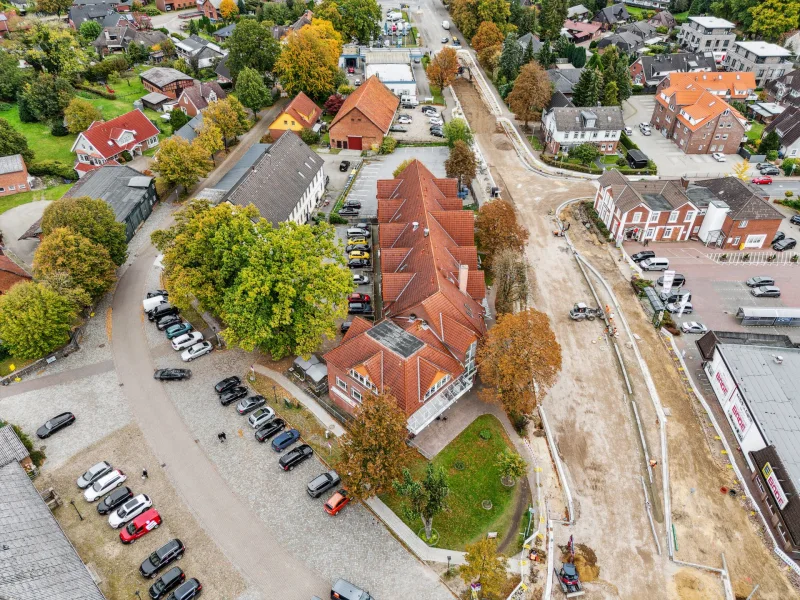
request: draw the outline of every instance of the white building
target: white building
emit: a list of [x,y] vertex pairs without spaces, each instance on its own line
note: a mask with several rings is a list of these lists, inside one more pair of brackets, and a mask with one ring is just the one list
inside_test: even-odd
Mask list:
[[365,71],[365,80],[374,75],[377,75],[379,80],[391,91],[398,96],[408,95],[413,96],[417,96],[417,85],[410,64],[367,64]]
[[735,24],[722,18],[702,16],[691,16],[681,27],[678,34],[678,40],[681,45],[693,52],[724,52],[731,48],[736,38],[735,29]]
[[737,41],[726,55],[723,63],[729,71],[742,71],[754,73],[757,86],[761,87],[770,81],[781,77],[792,69],[792,63],[786,60],[792,53],[788,50],[778,45],[761,41]]
[[546,150],[552,154],[556,154],[561,151],[567,151],[571,148],[586,143],[593,144],[602,154],[611,154],[616,152],[616,148],[624,125],[622,109],[618,106],[580,108],[572,107],[556,107],[545,111],[542,120],[542,126],[545,132]]

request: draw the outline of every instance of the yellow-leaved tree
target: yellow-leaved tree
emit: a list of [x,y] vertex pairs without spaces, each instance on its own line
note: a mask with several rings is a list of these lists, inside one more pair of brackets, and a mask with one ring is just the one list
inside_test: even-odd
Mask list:
[[318,99],[327,98],[335,89],[335,84],[339,69],[338,62],[342,46],[341,37],[330,22],[323,19],[314,19],[312,24],[304,26],[298,31],[291,32],[285,39],[284,48],[275,66],[275,70],[279,76],[282,85],[289,95],[293,96],[302,91],[313,98]]

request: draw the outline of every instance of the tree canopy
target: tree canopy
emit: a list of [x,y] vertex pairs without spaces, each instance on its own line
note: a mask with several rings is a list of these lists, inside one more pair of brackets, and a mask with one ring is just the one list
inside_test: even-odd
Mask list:
[[431,59],[426,69],[426,73],[431,84],[441,89],[452,84],[458,72],[459,67],[456,52],[453,48],[445,47],[435,54]]
[[514,88],[507,98],[509,106],[514,113],[517,119],[524,121],[526,130],[529,121],[538,120],[541,116],[542,111],[546,108],[550,101],[552,94],[552,85],[546,71],[536,62],[530,62],[523,67],[514,84]]
[[227,150],[227,141],[245,133],[249,129],[250,125],[245,108],[242,105],[234,96],[228,96],[227,98],[211,102],[206,108],[203,113],[204,122],[210,122],[217,126],[222,134],[226,150]]
[[320,100],[330,95],[336,88],[339,71],[338,63],[342,45],[341,36],[333,27],[330,21],[315,18],[312,24],[304,26],[298,31],[290,32],[284,40],[284,49],[275,67],[284,88],[289,95],[293,96],[302,91],[314,98]]
[[29,148],[26,137],[15,129],[9,122],[4,119],[0,118],[0,156],[7,156],[17,154],[21,154],[26,163],[32,162],[34,157],[33,150]]
[[463,140],[457,140],[451,150],[448,158],[445,162],[445,168],[447,177],[458,178],[462,185],[467,185],[475,178],[477,169],[476,159],[473,151]]
[[568,8],[568,4],[566,0],[542,0],[542,5],[540,17],[540,33],[543,40],[554,41],[560,37],[564,22],[567,17]]
[[208,150],[201,146],[196,139],[191,143],[179,136],[172,136],[161,143],[152,166],[153,170],[157,171],[160,180],[170,186],[180,186],[186,191],[194,185],[201,177],[205,177],[210,172],[212,165]]
[[450,148],[454,147],[456,142],[460,140],[469,145],[473,140],[473,135],[466,120],[459,118],[453,118],[444,125],[443,130],[446,139]]
[[88,128],[91,123],[95,121],[102,120],[102,113],[89,101],[83,98],[75,97],[69,103],[64,112],[67,130],[71,133],[76,134],[81,132]]
[[402,470],[402,480],[393,482],[393,487],[398,494],[407,499],[407,504],[404,508],[406,513],[412,517],[421,519],[425,529],[426,540],[430,540],[432,536],[432,525],[434,517],[448,508],[447,499],[449,492],[449,486],[446,473],[442,467],[437,468],[430,462],[426,465],[425,476],[422,480],[415,480],[407,468]]
[[52,122],[59,121],[63,118],[65,110],[72,100],[73,88],[65,79],[41,72],[38,77],[24,86],[22,94],[25,100],[27,107],[38,121]]
[[236,94],[240,102],[255,113],[271,102],[271,94],[264,83],[263,76],[253,69],[246,67],[240,71],[237,79],[235,85]]
[[235,82],[240,71],[247,67],[251,68],[263,75],[272,71],[281,52],[280,43],[273,37],[270,29],[266,24],[250,19],[241,19],[227,41],[227,46],[229,51],[228,58],[226,63]]
[[35,70],[64,78],[71,82],[78,78],[88,63],[88,57],[78,41],[76,32],[68,27],[64,27],[42,23],[38,23],[24,35],[23,42],[26,48],[25,59]]
[[519,252],[523,250],[529,234],[526,229],[519,225],[514,207],[510,202],[502,199],[496,199],[481,205],[476,218],[476,240],[481,251],[486,254],[486,266],[491,268],[493,257],[502,250],[509,249]]
[[382,16],[382,9],[376,0],[325,0],[314,8],[315,18],[328,19],[346,42],[355,39],[362,44],[368,44],[371,38],[376,39],[380,33],[380,23]]
[[506,78],[510,82],[517,78],[522,64],[524,51],[519,42],[519,38],[516,33],[511,32],[507,35],[503,44],[501,53],[498,64],[500,75]]
[[472,39],[471,43],[476,53],[479,53],[486,48],[502,46],[504,39],[503,33],[495,23],[490,21],[486,21],[481,23]]
[[451,0],[449,4],[451,16],[454,22],[465,37],[471,39],[477,32],[480,25],[484,22],[491,22],[496,24],[501,31],[505,31],[510,17],[510,8],[507,0]]

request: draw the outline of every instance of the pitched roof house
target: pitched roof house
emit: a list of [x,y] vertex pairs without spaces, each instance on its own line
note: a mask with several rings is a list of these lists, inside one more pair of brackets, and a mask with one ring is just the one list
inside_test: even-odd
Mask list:
[[599,37],[602,27],[602,23],[592,22],[577,21],[566,18],[562,28],[562,34],[566,34],[570,38],[576,43],[580,43],[593,40]]
[[133,155],[140,154],[150,148],[157,146],[159,142],[159,130],[138,108],[130,112],[105,122],[96,120],[83,132],[78,135],[71,149],[77,156],[75,167],[79,177],[92,170],[105,164],[118,165],[117,159],[125,150]]
[[533,45],[532,51],[534,55],[538,54],[543,44],[539,38],[531,33],[526,33],[518,38],[518,43],[524,52],[526,51],[529,45]]
[[695,89],[704,89],[716,96],[729,100],[750,100],[755,98],[756,81],[753,73],[745,72],[677,72],[669,74],[659,87],[659,91],[668,87],[686,90]]
[[120,52],[127,50],[131,43],[137,43],[146,48],[162,43],[168,38],[163,32],[155,30],[139,30],[131,24],[127,22],[120,26],[106,27],[92,44],[96,49],[100,55],[106,55],[111,53]]
[[691,53],[685,52],[673,54],[660,54],[640,57],[630,65],[629,70],[634,84],[646,86],[656,86],[668,75],[678,72],[717,72],[716,62],[712,53]]
[[677,26],[677,22],[673,15],[667,10],[661,10],[649,19],[648,22],[655,27],[666,27],[671,29]]
[[623,23],[629,22],[631,18],[624,4],[618,3],[603,8],[596,13],[592,20],[595,22],[600,23],[602,28],[605,30],[609,30],[614,26]]
[[173,68],[161,67],[154,67],[140,74],[140,78],[144,87],[149,91],[159,93],[176,100],[184,88],[193,86],[195,81],[194,78]]
[[554,92],[560,92],[569,98],[572,97],[574,87],[577,83],[584,68],[556,69],[547,69],[548,76],[553,86]]
[[275,141],[288,130],[298,134],[304,129],[312,129],[317,122],[322,113],[322,109],[317,106],[305,93],[300,92],[289,104],[279,116],[270,124],[269,129],[270,134]]
[[780,152],[784,158],[796,158],[800,153],[800,108],[792,106],[788,108],[767,125],[764,131],[764,136],[773,130],[777,132],[780,138],[781,142]]
[[367,149],[374,145],[380,145],[389,130],[400,101],[376,76],[372,76],[346,98],[341,108],[329,126],[331,147],[358,150]]
[[0,248],[0,295],[7,293],[13,285],[21,282],[28,281],[32,279],[31,275],[4,254],[2,248]]
[[603,50],[609,46],[616,46],[620,52],[631,54],[644,47],[644,40],[631,32],[622,31],[600,39],[597,46],[597,50]]
[[[223,49],[215,43],[194,34],[183,40],[178,41],[175,45],[178,55],[188,60],[196,63],[198,68],[207,68],[213,66],[218,61],[228,54],[228,51]],[[212,0],[209,0],[205,3],[209,4]]]
[[800,107],[800,70],[795,70],[791,71],[779,78],[771,80],[765,86],[769,101],[777,102],[784,106],[793,106]]
[[601,153],[608,154],[615,153],[616,149],[624,124],[621,106],[617,106],[582,108],[567,106],[561,107],[557,106],[545,111],[542,120],[542,126],[545,132],[546,150],[553,155],[561,151],[567,151],[571,148],[584,143],[592,143]]
[[5,156],[0,157],[0,197],[27,191],[30,186],[29,176],[26,165],[23,158],[20,154]]
[[378,213],[384,319],[375,325],[359,318],[354,319],[340,346],[326,354],[331,399],[344,410],[353,412],[367,393],[391,393],[408,418],[407,429],[415,436],[473,386],[475,372],[475,354],[478,340],[487,332],[484,319],[486,290],[483,272],[479,270],[474,242],[474,214],[463,209],[455,179],[437,179],[416,159],[396,179],[378,181]]
[[189,116],[194,117],[208,106],[209,103],[227,98],[227,94],[217,82],[202,82],[195,80],[193,86],[184,88],[178,98],[177,107]]

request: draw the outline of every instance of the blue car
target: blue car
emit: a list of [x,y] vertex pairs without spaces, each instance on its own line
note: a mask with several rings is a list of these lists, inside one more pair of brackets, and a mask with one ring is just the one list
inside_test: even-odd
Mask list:
[[180,336],[191,331],[192,331],[193,327],[191,323],[185,322],[180,323],[176,324],[169,327],[165,331],[167,339],[172,339]]
[[275,438],[271,443],[273,451],[281,452],[297,441],[300,437],[300,433],[297,429],[292,429],[285,432]]

